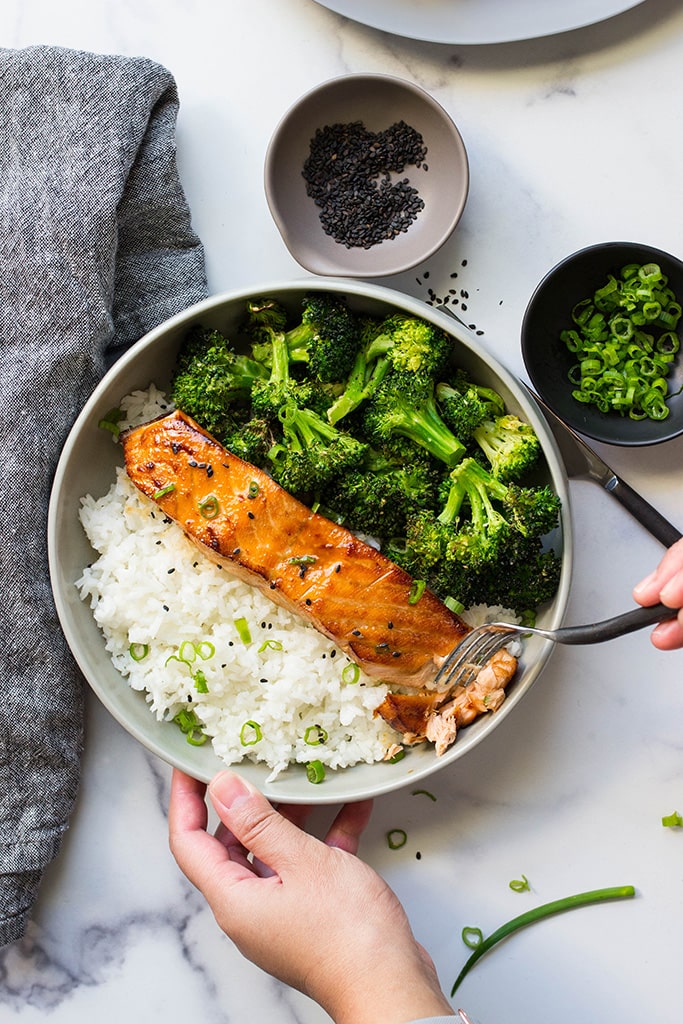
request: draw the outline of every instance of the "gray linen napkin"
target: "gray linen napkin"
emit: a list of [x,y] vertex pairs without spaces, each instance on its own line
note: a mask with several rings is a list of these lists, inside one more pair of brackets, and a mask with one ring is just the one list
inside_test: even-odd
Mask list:
[[47,506],[54,469],[68,429],[95,384],[118,355],[147,330],[207,295],[203,251],[192,228],[175,161],[175,130],[178,101],[175,83],[169,71],[151,61],[41,46],[0,52],[0,514],[0,946],[22,936],[46,865],[56,856],[77,794],[82,743],[82,682],[60,631],[49,586],[46,549]]

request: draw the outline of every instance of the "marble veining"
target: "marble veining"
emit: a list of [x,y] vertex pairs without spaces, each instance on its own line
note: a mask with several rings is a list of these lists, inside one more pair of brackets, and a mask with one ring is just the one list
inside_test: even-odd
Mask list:
[[[192,0],[61,0],[4,0],[0,23],[5,47],[43,43],[153,57],[173,71],[179,86],[178,161],[197,231],[205,244],[212,291],[306,276],[289,255],[269,215],[262,187],[263,158],[272,129],[293,100],[322,80],[349,71],[387,72],[417,81],[450,111],[463,135],[470,159],[471,189],[463,219],[449,243],[423,266],[382,283],[429,301],[444,299],[507,369],[524,377],[518,334],[525,306],[537,282],[558,259],[588,243],[611,238],[640,239],[681,255],[682,142],[676,112],[683,44],[683,11],[677,0],[649,0],[618,18],[563,36],[486,48],[414,42],[361,26],[308,0],[267,0],[198,4]],[[636,900],[559,917],[517,936],[478,964],[457,997],[480,1024],[573,1024],[577,1021],[678,1024],[683,910],[682,833],[662,828],[661,816],[683,807],[682,656],[658,654],[642,633],[592,649],[557,650],[533,689],[484,744],[429,781],[435,802],[402,791],[379,799],[361,850],[403,899],[418,938],[431,949],[444,985],[449,987],[468,953],[459,935],[466,924],[488,931],[532,905],[598,886],[633,883]],[[202,898],[180,874],[168,850],[166,816],[170,770],[136,743],[89,693],[83,777],[78,804],[60,855],[47,872],[26,938],[0,952],[0,1020],[26,1024],[113,1024],[118,1021],[321,1024],[330,1019],[318,1007],[248,964],[219,929]],[[591,483],[571,482],[571,514],[577,539],[568,622],[612,614],[629,607],[631,585],[656,564],[662,549],[604,492]],[[600,449],[612,466],[683,529],[683,437],[655,450]],[[387,849],[386,831],[404,827],[409,840],[400,852]],[[525,873],[532,891],[515,894],[508,883]]]

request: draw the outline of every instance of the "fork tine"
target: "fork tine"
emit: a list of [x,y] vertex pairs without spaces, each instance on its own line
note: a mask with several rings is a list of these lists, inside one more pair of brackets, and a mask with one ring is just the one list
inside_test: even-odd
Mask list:
[[483,665],[508,642],[511,634],[515,632],[514,628],[506,628],[498,624],[486,624],[472,630],[465,638],[446,658],[438,672],[435,681],[439,685],[444,684],[449,688],[456,684],[466,685],[474,679]]

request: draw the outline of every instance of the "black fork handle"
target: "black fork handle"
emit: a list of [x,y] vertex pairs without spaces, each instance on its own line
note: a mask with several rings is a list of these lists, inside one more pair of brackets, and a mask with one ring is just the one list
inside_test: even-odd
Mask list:
[[678,609],[671,608],[662,604],[657,604],[653,606],[644,607],[640,606],[630,611],[599,622],[589,626],[575,626],[563,627],[555,631],[555,639],[561,643],[570,644],[590,644],[604,642],[641,629],[659,622],[675,618],[678,614]]

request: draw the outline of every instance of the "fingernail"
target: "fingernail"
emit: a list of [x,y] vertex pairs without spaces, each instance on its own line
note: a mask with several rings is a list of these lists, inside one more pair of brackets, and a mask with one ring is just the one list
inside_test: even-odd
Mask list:
[[216,776],[209,785],[209,793],[214,804],[219,804],[228,809],[233,809],[246,800],[251,796],[251,790],[242,778],[234,772],[225,771]]
[[655,580],[656,576],[656,571],[655,570],[633,587],[633,591],[634,595],[637,595],[643,591]]

